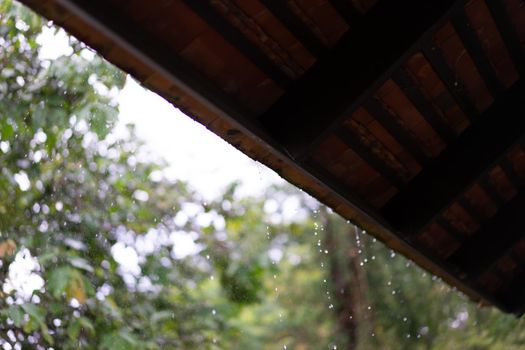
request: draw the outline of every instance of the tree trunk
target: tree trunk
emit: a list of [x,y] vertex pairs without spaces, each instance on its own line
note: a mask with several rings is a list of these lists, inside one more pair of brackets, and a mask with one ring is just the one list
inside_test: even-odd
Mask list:
[[[337,316],[337,320],[340,330],[347,338],[346,350],[353,350],[358,349],[360,334],[367,334],[369,326],[366,318],[368,305],[367,301],[368,285],[364,269],[360,264],[357,242],[356,240],[357,228],[355,232],[346,232],[342,235],[338,235],[329,214],[325,212],[325,246],[329,253],[329,269],[334,299],[334,305]],[[341,238],[345,239],[341,242]]]

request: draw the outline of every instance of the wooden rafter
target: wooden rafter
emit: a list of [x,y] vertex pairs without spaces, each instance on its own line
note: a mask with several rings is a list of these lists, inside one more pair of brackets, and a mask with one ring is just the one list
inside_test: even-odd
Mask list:
[[505,307],[510,310],[513,310],[514,313],[519,316],[523,315],[525,312],[525,303],[523,300],[523,295],[525,295],[525,267],[523,259],[519,259],[520,263],[521,263],[510,284],[503,293],[499,293],[498,299],[504,300],[507,305]]
[[382,212],[386,220],[397,229],[409,235],[418,233],[435,215],[446,208],[461,195],[463,191],[477,181],[489,171],[494,163],[500,161],[508,149],[521,142],[522,137],[525,133],[525,106],[522,101],[525,94],[525,86],[524,82],[519,82],[495,103],[479,118],[479,122],[467,129],[457,141],[452,144],[407,185],[403,191],[399,193],[384,207]]
[[455,101],[464,113],[467,118],[472,122],[475,122],[478,112],[467,93],[464,85],[454,73],[448,65],[445,60],[440,49],[436,46],[432,44],[427,44],[423,46],[422,50],[425,57],[453,97],[454,97]]
[[473,28],[464,9],[460,9],[452,18],[452,23],[458,35],[462,41],[467,51],[474,62],[476,67],[487,87],[493,96],[496,97],[500,96],[504,89],[503,85],[498,78],[494,69]]
[[404,187],[404,182],[402,178],[381,159],[374,154],[370,149],[361,143],[357,136],[347,130],[338,130],[337,135],[343,142],[355,152],[367,163],[386,179],[393,185],[399,189]]
[[485,2],[491,12],[493,18],[505,44],[509,52],[513,62],[520,75],[525,74],[525,51],[521,44],[516,30],[512,24],[510,17],[503,1],[499,0],[485,0]]
[[263,4],[280,22],[284,24],[287,28],[301,43],[311,54],[318,57],[321,56],[327,52],[327,48],[324,44],[310,29],[302,20],[295,15],[288,5],[286,1],[278,0],[260,0]]
[[388,1],[384,0],[377,4],[368,12],[340,39],[338,43],[323,59],[318,61],[290,90],[259,119],[267,132],[289,149],[296,156],[300,156],[295,150],[296,146],[303,146],[322,139],[335,130],[343,119],[349,116],[379,85],[388,74],[398,68],[422,38],[427,36],[464,1],[442,0],[432,0],[424,1],[416,0]]
[[[448,262],[462,271],[468,279],[474,281],[477,279],[502,257],[506,255],[511,248],[520,240],[525,237],[525,234],[522,227],[523,213],[525,210],[525,192],[521,192],[502,207],[495,216],[490,219],[479,231],[471,235],[469,239],[463,242],[460,248],[448,258]],[[499,239],[493,239],[496,234]]]
[[365,108],[390,134],[394,136],[399,143],[410,153],[419,164],[424,165],[429,162],[429,158],[421,149],[421,147],[415,139],[403,128],[399,125],[381,103],[373,98],[371,98],[363,104]]
[[401,69],[393,73],[393,80],[404,92],[423,117],[445,142],[449,143],[454,140],[456,136],[453,130],[444,120],[423,94],[420,88],[414,82],[405,69]]
[[236,28],[218,12],[212,6],[208,0],[183,0],[186,5],[190,8],[224,38],[255,64],[276,83],[282,87],[289,86],[292,80],[273,62],[262,52],[258,46],[249,40]]
[[352,5],[350,1],[346,0],[328,0],[331,4],[337,11],[342,18],[346,21],[349,26],[354,26],[361,17],[362,14]]

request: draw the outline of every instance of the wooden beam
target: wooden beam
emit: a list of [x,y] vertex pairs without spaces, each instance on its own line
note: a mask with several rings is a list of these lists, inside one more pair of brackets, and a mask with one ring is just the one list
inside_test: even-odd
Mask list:
[[525,179],[524,179],[517,174],[512,163],[511,162],[508,157],[505,157],[501,163],[500,165],[503,169],[504,173],[514,187],[520,187],[524,185],[525,183]]
[[362,15],[352,4],[349,0],[329,0],[330,4],[334,7],[339,14],[347,23],[351,27],[357,24]]
[[518,255],[514,249],[510,249],[508,255],[512,257],[518,265],[511,282],[504,291],[497,294],[498,299],[505,301],[506,307],[510,309],[518,316],[522,316],[525,312],[525,302],[523,297],[525,294],[525,262],[523,257]]
[[387,180],[394,186],[400,189],[404,187],[405,181],[391,168],[381,159],[374,154],[370,149],[363,144],[361,142],[356,135],[345,129],[337,130],[336,136],[341,140],[378,173]]
[[451,255],[448,259],[448,263],[461,270],[467,277],[470,281],[475,281],[495,263],[501,258],[520,240],[525,236],[525,229],[523,226],[523,214],[525,211],[525,192],[522,191],[499,210],[497,214],[486,222],[479,231],[471,235],[468,239],[464,241],[460,248]]
[[483,224],[486,220],[472,204],[463,196],[461,196],[457,201],[460,206],[466,211],[469,216],[479,224]]
[[520,317],[525,313],[525,304],[523,296],[525,295],[525,266],[522,260],[517,272],[514,276],[511,282],[508,286],[504,292],[500,292],[496,297],[504,302],[506,308],[508,309],[517,316]]
[[435,131],[439,135],[441,139],[448,143],[452,142],[456,137],[456,136],[452,128],[444,121],[435,108],[426,98],[419,87],[418,87],[405,69],[397,70],[392,77],[394,81],[404,92],[422,116]]
[[410,153],[419,164],[426,165],[429,161],[429,157],[422,151],[421,147],[415,139],[399,125],[381,103],[373,98],[371,98],[364,103],[363,107],[394,137],[398,143]]
[[242,121],[246,122],[254,118],[251,114],[239,107],[237,103],[216,85],[210,82],[208,78],[178,56],[176,52],[168,48],[154,36],[143,30],[127,17],[122,15],[118,9],[101,0],[54,0],[57,4],[70,13],[81,18],[92,27],[101,32],[109,39],[128,52],[145,64],[164,76],[168,80],[190,94],[206,107],[231,120]]
[[454,0],[403,0],[397,1],[381,0],[368,12],[343,36],[332,50],[324,58],[320,60],[302,77],[265,113],[259,119],[267,132],[291,152],[294,157],[299,157],[304,145],[312,144],[312,140],[321,138],[329,134],[365,100],[369,94],[377,89],[391,72],[398,68],[429,34],[456,10],[459,5],[463,6],[464,1]]
[[484,174],[478,181],[478,184],[487,195],[490,199],[498,208],[502,206],[505,202],[505,200],[500,193],[499,193],[490,180],[488,174]]
[[391,199],[382,210],[383,217],[396,229],[410,236],[416,234],[438,213],[447,208],[462,195],[465,190],[488,172],[496,162],[500,161],[506,151],[520,142],[522,137],[525,133],[525,106],[523,102],[525,95],[525,83],[520,81],[498,100],[480,117],[478,122],[469,128],[406,186],[404,190]]
[[449,221],[448,221],[442,217],[438,217],[436,220],[436,224],[440,226],[443,229],[454,239],[459,242],[462,242],[466,237],[465,233],[461,232],[451,225]]
[[464,45],[471,58],[474,62],[479,73],[493,97],[499,97],[504,90],[504,87],[497,76],[487,55],[485,52],[477,35],[473,29],[464,8],[457,12],[452,18],[452,23],[457,33]]
[[325,45],[310,29],[289,7],[286,1],[278,0],[260,0],[263,4],[272,14],[275,17],[285,26],[292,35],[296,37],[307,50],[314,56],[319,57],[326,53],[327,49]]
[[238,50],[276,83],[282,87],[286,87],[290,85],[292,81],[280,68],[263,53],[259,47],[248,39],[232,24],[227,20],[206,0],[183,0],[184,3],[227,41]]
[[485,0],[485,2],[490,11],[503,40],[508,50],[512,60],[517,70],[521,75],[525,74],[525,51],[522,46],[518,35],[513,25],[504,1],[500,0]]
[[[429,156],[424,153],[421,147],[413,136],[403,128],[378,100],[374,98],[370,98],[363,103],[363,108],[376,119],[387,132],[421,165],[426,165],[430,160]],[[301,162],[304,160],[309,158],[310,154],[316,147],[318,143],[311,143],[303,149],[300,156],[295,158]]]
[[439,77],[447,89],[452,95],[458,105],[465,115],[471,122],[471,123],[475,121],[479,113],[467,93],[465,86],[447,64],[440,49],[436,46],[431,44],[423,45],[423,54]]

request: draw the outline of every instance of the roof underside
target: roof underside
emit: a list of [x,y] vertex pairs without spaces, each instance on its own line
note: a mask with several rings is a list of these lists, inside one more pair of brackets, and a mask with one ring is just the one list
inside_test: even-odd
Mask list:
[[56,22],[130,74],[251,157],[262,162],[412,260],[480,302],[490,303],[508,312],[522,314],[525,308],[525,243],[523,215],[525,211],[525,87],[525,4],[524,0],[208,0],[22,0],[26,4]]

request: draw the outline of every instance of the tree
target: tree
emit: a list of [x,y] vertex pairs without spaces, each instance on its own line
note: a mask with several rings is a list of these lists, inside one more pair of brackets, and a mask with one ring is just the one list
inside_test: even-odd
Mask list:
[[[119,111],[113,96],[124,85],[125,75],[99,57],[87,58],[85,46],[71,38],[73,53],[53,61],[39,60],[37,39],[45,25],[39,17],[22,7],[4,0],[0,4],[1,59],[2,67],[0,114],[2,176],[0,180],[1,277],[4,282],[4,294],[0,300],[3,340],[31,348],[42,348],[55,345],[63,349],[175,348],[213,345],[213,332],[220,328],[220,319],[204,319],[195,315],[212,312],[205,303],[195,302],[191,287],[207,277],[206,270],[174,257],[172,232],[182,229],[172,220],[184,202],[198,202],[196,194],[188,191],[185,184],[157,178],[161,165],[145,160],[131,128],[127,137],[118,138],[110,133]],[[36,259],[34,275],[41,276],[43,283],[29,296],[11,287],[16,259]],[[156,246],[139,254],[140,265],[125,266],[117,261],[115,251],[119,249],[136,256],[141,242],[149,238]],[[183,225],[189,229],[193,223],[189,221]]]

